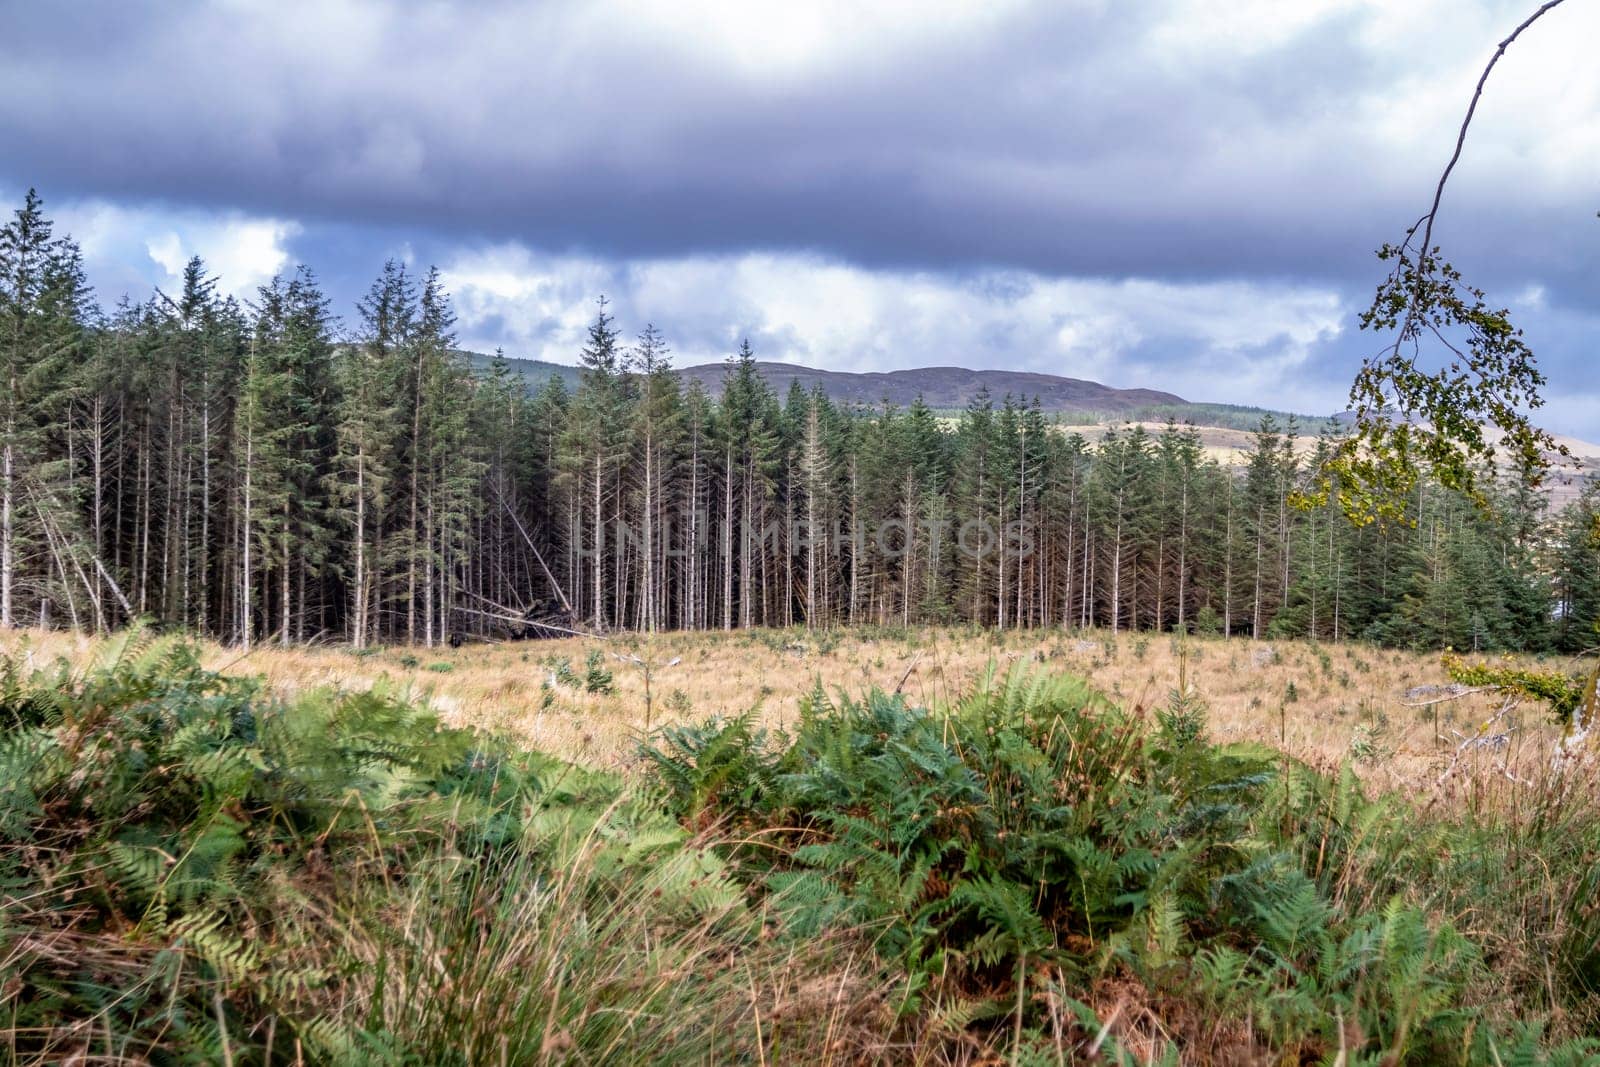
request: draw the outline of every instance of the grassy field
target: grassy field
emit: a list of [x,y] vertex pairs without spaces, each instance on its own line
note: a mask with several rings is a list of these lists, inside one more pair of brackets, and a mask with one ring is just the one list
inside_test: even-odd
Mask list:
[[[1593,761],[1551,763],[1557,732],[1542,706],[1435,700],[1449,683],[1438,657],[1362,647],[1121,635],[923,630],[817,634],[775,631],[352,652],[338,648],[233,650],[144,633],[107,640],[17,633],[0,645],[0,1063],[870,1063],[1363,1064],[1600,1064],[1600,885],[1600,790]],[[1504,744],[1459,748],[1487,720]]]
[[[495,731],[531,748],[592,766],[623,771],[636,762],[637,742],[654,726],[751,712],[763,727],[792,725],[801,699],[820,682],[827,692],[900,691],[921,707],[944,703],[966,692],[991,665],[1002,671],[1021,661],[1084,677],[1119,704],[1137,711],[1165,705],[1186,668],[1188,684],[1206,704],[1213,740],[1265,742],[1326,771],[1353,757],[1365,781],[1382,791],[1401,790],[1414,797],[1495,794],[1546,764],[1560,734],[1542,707],[1530,703],[1495,728],[1513,727],[1508,747],[1471,751],[1443,783],[1439,782],[1458,745],[1502,704],[1493,694],[1439,702],[1432,688],[1451,684],[1437,655],[1367,646],[1190,638],[1181,644],[1169,635],[913,628],[812,634],[783,630],[466,645],[459,649],[385,648],[359,654],[343,648],[258,648],[250,652],[205,645],[205,665],[228,674],[262,676],[284,696],[323,686],[358,692],[380,683],[431,705],[449,723]],[[25,632],[0,640],[0,653],[84,661],[98,644],[91,638]],[[592,693],[584,680],[590,659],[612,677]]]

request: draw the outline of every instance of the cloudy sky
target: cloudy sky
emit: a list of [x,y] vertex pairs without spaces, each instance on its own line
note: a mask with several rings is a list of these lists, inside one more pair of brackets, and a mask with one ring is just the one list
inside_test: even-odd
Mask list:
[[[596,295],[606,293],[630,333],[651,320],[667,334],[680,364],[720,359],[748,334],[761,357],[839,369],[885,369],[933,364],[1019,368],[1171,390],[1192,398],[1324,412],[1340,408],[1358,359],[1375,344],[1355,323],[1382,271],[1372,253],[1424,211],[1478,74],[1496,42],[1535,5],[1457,0],[1086,0],[599,0],[543,3],[224,0],[204,5],[0,0],[0,203],[10,209],[33,184],[62,228],[80,240],[102,302],[171,286],[187,256],[198,253],[241,296],[300,261],[313,265],[346,314],[387,257],[441,267],[468,346],[573,363]],[[1600,440],[1600,196],[1600,2],[1569,0],[1512,47],[1488,89],[1435,230],[1449,257],[1522,323],[1550,378],[1548,425]]]

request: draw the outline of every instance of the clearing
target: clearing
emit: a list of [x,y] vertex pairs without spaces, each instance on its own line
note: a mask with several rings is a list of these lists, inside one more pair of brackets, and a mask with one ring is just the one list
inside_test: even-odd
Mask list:
[[[433,705],[449,723],[493,730],[535,749],[591,766],[625,770],[635,763],[636,741],[655,726],[752,712],[767,729],[793,725],[803,697],[820,682],[829,693],[900,689],[912,703],[931,708],[963,694],[991,663],[1003,671],[1022,660],[1042,671],[1082,676],[1128,709],[1154,710],[1170,701],[1186,658],[1189,685],[1205,703],[1213,741],[1262,741],[1327,771],[1353,757],[1362,778],[1378,788],[1411,795],[1495,792],[1547,762],[1560,733],[1544,707],[1529,701],[1496,723],[1494,733],[1510,730],[1504,746],[1471,747],[1442,784],[1460,743],[1501,707],[1493,694],[1443,700],[1452,685],[1437,655],[1363,645],[1191,637],[1182,642],[1170,634],[915,627],[829,631],[763,630],[475,644],[452,648],[388,647],[356,652],[346,647],[258,647],[250,652],[204,644],[206,666],[239,675],[260,675],[284,694],[321,686],[357,691],[381,683]],[[0,652],[82,661],[104,642],[88,637],[23,631],[0,639]],[[589,664],[611,677],[588,689]]]

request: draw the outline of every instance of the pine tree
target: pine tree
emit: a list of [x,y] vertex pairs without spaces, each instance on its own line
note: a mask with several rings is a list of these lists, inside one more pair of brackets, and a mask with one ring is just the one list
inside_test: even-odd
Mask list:
[[403,266],[391,260],[358,306],[362,330],[355,344],[345,347],[335,367],[338,391],[335,463],[330,487],[340,523],[349,531],[349,615],[346,626],[353,646],[364,649],[378,634],[377,597],[382,581],[382,534],[388,520],[389,493],[397,459],[395,433],[399,414],[396,403],[403,375],[400,353],[411,343],[415,314],[415,291]]
[[[292,492],[293,384],[292,369],[283,357],[285,308],[281,279],[275,279],[271,286],[264,288],[244,367],[239,406],[234,428],[239,524],[239,616],[237,632],[240,643],[248,651],[258,631],[257,615],[266,605],[264,585],[274,547],[288,542]],[[257,573],[263,576],[263,589],[257,590]]]
[[678,554],[682,561],[680,626],[685,629],[701,629],[711,626],[712,569],[709,565],[710,527],[713,443],[713,405],[700,381],[696,379],[690,382],[683,396],[682,415],[684,469],[679,471],[676,494],[680,512]]
[[[1202,497],[1202,451],[1199,433],[1192,424],[1182,428],[1169,424],[1161,435],[1157,446],[1162,479],[1165,487],[1160,534],[1162,567],[1170,566],[1172,609],[1170,618],[1180,632],[1186,632],[1190,615],[1190,587],[1193,576],[1194,541]],[[1169,616],[1163,598],[1158,595],[1158,616],[1163,626]]]
[[613,481],[622,456],[622,385],[620,371],[619,332],[601,297],[597,314],[588,331],[587,342],[579,357],[582,368],[580,385],[570,408],[565,447],[566,477],[582,504],[574,525],[575,557],[578,569],[573,581],[585,576],[590,592],[590,621],[597,627],[606,627],[608,615],[605,523],[614,488]]
[[981,388],[968,405],[956,434],[954,480],[952,488],[952,515],[958,526],[956,537],[958,552],[958,599],[969,620],[982,624],[989,620],[986,597],[990,561],[998,534],[994,521],[999,511],[996,467],[997,435],[992,399],[986,387]]
[[66,423],[68,372],[81,351],[88,294],[79,251],[69,239],[53,237],[53,224],[44,216],[40,197],[30,188],[23,204],[0,232],[0,628],[19,626],[22,598],[38,595],[43,616],[51,599],[70,596],[69,556],[75,552],[77,534],[71,468],[51,446],[51,427]]
[[1576,652],[1600,645],[1600,480],[1591,480],[1580,496],[1566,507],[1559,516],[1553,554],[1554,581],[1556,593],[1555,646],[1564,652]]
[[[764,619],[762,590],[758,575],[764,564],[766,507],[774,488],[779,452],[777,401],[756,366],[753,350],[746,338],[736,355],[729,358],[721,399],[719,431],[724,459],[724,627],[730,628],[736,602],[740,627],[749,627]],[[734,586],[735,560],[738,578],[736,592]]]
[[1108,623],[1114,631],[1122,628],[1125,620],[1130,628],[1137,625],[1137,615],[1138,555],[1149,513],[1149,473],[1152,469],[1149,436],[1137,423],[1128,431],[1111,430],[1104,437],[1096,454],[1092,490],[1097,522],[1104,530],[1105,595]]
[[469,416],[474,391],[469,369],[455,350],[454,317],[436,269],[429,269],[419,299],[415,345],[420,354],[419,404],[421,435],[413,444],[420,472],[421,541],[416,554],[420,557],[425,645],[442,643],[454,624],[459,579],[478,502],[478,490],[485,464],[469,442]]
[[653,325],[647,325],[629,357],[629,369],[638,378],[637,395],[630,430],[636,461],[633,466],[638,504],[641,564],[638,627],[648,632],[655,632],[666,619],[663,537],[668,465],[675,462],[682,417],[678,380],[671,367],[668,347]]
[[1251,636],[1258,640],[1265,637],[1272,610],[1278,599],[1274,594],[1281,554],[1280,536],[1280,514],[1285,504],[1285,497],[1282,471],[1284,439],[1273,416],[1269,414],[1263,416],[1254,437],[1254,446],[1247,460],[1243,490],[1245,531],[1251,548],[1250,571]]
[[827,438],[828,402],[819,385],[804,400],[800,471],[800,491],[803,496],[805,563],[805,600],[804,615],[807,628],[815,628],[826,616],[825,580],[822,572],[826,562],[824,535],[831,515],[832,499],[833,460]]

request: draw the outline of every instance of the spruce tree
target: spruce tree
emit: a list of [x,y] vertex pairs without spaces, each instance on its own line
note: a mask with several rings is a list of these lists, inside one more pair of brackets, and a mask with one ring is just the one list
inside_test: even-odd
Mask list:
[[88,294],[78,247],[67,238],[56,238],[36,192],[30,189],[23,204],[0,231],[0,628],[19,626],[25,601],[38,603],[42,615],[54,599],[69,600],[71,585],[78,580],[75,554],[78,544],[73,472],[54,436],[68,421],[68,386],[74,361],[81,356]]

